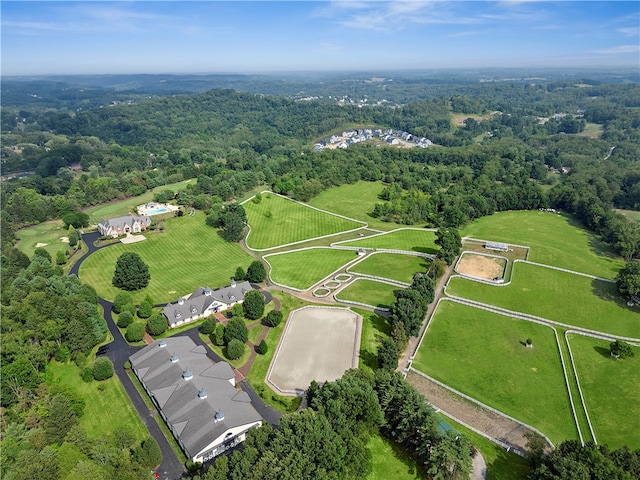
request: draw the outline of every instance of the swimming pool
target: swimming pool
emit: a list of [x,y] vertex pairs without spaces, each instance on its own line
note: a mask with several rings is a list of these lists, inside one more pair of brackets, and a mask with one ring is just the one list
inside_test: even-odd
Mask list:
[[164,207],[160,208],[158,208],[150,209],[146,211],[146,215],[150,216],[153,215],[169,212],[170,210]]

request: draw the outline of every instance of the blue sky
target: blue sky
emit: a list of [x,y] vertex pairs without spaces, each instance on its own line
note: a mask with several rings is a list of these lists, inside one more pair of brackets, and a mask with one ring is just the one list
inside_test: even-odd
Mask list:
[[459,67],[636,66],[640,65],[640,2],[634,1],[454,1],[354,1],[314,2],[308,1],[154,2],[96,1],[70,2],[1,0],[2,75],[147,73],[195,73],[414,69]]

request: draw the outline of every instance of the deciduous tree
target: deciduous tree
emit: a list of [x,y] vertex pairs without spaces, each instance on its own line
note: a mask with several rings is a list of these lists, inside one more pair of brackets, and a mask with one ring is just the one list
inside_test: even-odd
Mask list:
[[117,260],[112,283],[115,287],[131,291],[138,290],[147,286],[150,280],[149,268],[138,254],[134,252],[124,252]]

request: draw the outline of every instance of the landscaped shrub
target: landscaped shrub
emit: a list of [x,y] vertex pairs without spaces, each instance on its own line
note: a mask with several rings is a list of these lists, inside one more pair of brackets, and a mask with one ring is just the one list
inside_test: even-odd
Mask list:
[[257,353],[262,355],[266,354],[268,350],[268,346],[265,340],[264,339],[255,347]]
[[126,340],[130,342],[136,342],[140,341],[144,338],[145,330],[145,324],[136,322],[129,325],[127,328],[125,335]]
[[137,314],[139,318],[145,319],[151,317],[153,310],[153,301],[150,296],[147,295],[144,299],[140,304]]
[[112,361],[107,357],[100,357],[95,360],[93,370],[93,378],[98,381],[105,380],[112,377],[114,373],[114,367]]
[[243,305],[244,316],[249,319],[255,320],[261,318],[264,312],[264,299],[263,294],[256,290],[251,290],[245,294]]
[[67,259],[66,255],[64,251],[57,251],[56,256],[56,264],[58,265],[62,265],[66,264],[67,260]]
[[133,451],[133,456],[135,461],[140,464],[152,468],[158,466],[162,460],[162,454],[159,446],[154,438],[150,437],[140,443],[142,444]]
[[244,344],[248,339],[248,331],[247,327],[245,323],[242,319],[234,318],[228,321],[228,323],[224,330],[224,342],[228,345],[232,339],[236,339]]
[[254,283],[259,283],[265,280],[266,276],[266,271],[264,266],[262,262],[258,260],[254,260],[248,268],[246,277],[249,282]]
[[281,311],[272,310],[272,311],[268,313],[263,322],[266,325],[270,327],[277,327],[280,323],[282,321],[283,315]]
[[223,346],[225,342],[225,326],[222,324],[217,324],[216,327],[214,334],[211,335],[211,341],[217,346]]
[[133,321],[133,316],[130,312],[125,310],[126,311],[122,311],[119,316],[117,322],[117,326],[121,328],[127,328]]
[[228,344],[226,349],[228,358],[234,360],[240,358],[244,352],[245,347],[244,343],[239,340],[234,338]]
[[200,333],[204,334],[205,335],[209,335],[213,333],[216,327],[215,321],[211,318],[206,318],[201,325],[200,329]]
[[82,369],[81,374],[80,374],[83,381],[89,383],[94,380],[93,371],[93,369],[89,367],[86,367]]
[[245,280],[247,275],[244,269],[240,266],[238,267],[237,267],[234,278],[239,281]]
[[122,312],[125,306],[131,303],[131,296],[127,293],[123,292],[119,292],[115,296],[112,309],[114,313],[118,314]]
[[228,312],[228,316],[232,318],[235,317],[242,317],[244,313],[244,312],[242,304],[235,304]]
[[164,333],[167,329],[168,325],[166,320],[164,316],[160,314],[156,314],[148,319],[147,324],[148,329],[150,334],[155,336]]

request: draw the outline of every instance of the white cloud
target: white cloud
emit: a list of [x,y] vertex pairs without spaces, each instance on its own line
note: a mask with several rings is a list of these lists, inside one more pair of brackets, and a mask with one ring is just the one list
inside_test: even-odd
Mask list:
[[594,50],[593,53],[601,55],[612,55],[629,54],[640,53],[640,45],[621,45],[619,46],[602,49]]

